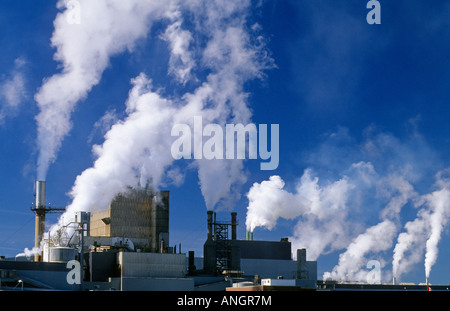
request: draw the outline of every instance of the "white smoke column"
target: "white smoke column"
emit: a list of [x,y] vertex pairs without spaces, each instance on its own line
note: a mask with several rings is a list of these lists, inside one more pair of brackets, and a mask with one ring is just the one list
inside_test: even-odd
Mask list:
[[275,226],[279,217],[290,219],[294,218],[306,211],[307,201],[306,199],[298,195],[294,195],[283,189],[285,184],[283,180],[278,176],[275,175],[270,177],[269,181],[264,181],[260,183],[254,183],[247,195],[249,202],[247,209],[246,223],[247,231],[252,231],[257,227],[264,227],[270,230]]
[[[252,41],[245,24],[249,1],[209,1],[205,3],[195,2],[187,2],[186,7],[169,7],[175,12],[171,17],[169,25],[161,38],[167,41],[172,60],[179,60],[169,62],[169,73],[173,74],[178,82],[185,84],[185,79],[194,76],[193,71],[197,69],[209,72],[204,81],[192,92],[166,99],[158,92],[153,90],[152,82],[144,73],[135,78],[127,101],[126,118],[117,122],[106,134],[104,143],[100,146],[94,146],[93,150],[97,157],[93,167],[87,169],[77,178],[71,193],[73,200],[58,224],[51,229],[53,233],[59,226],[72,220],[74,211],[89,211],[95,208],[99,210],[106,208],[116,194],[132,187],[148,183],[155,190],[164,182],[174,180],[177,184],[181,179],[178,173],[178,169],[171,154],[171,145],[174,139],[170,137],[172,125],[181,123],[191,125],[195,116],[201,116],[204,123],[216,123],[221,124],[237,122],[244,123],[250,120],[251,114],[247,104],[247,95],[243,90],[243,84],[250,79],[262,77],[262,71],[270,66],[272,60],[262,53],[263,46],[260,41],[257,46]],[[235,186],[246,181],[242,160],[196,160],[201,188],[208,209],[212,209],[226,197],[233,197]],[[193,28],[199,33],[183,30],[178,22],[183,17],[180,12],[185,9],[195,16],[194,21],[202,23]],[[207,38],[203,50],[198,51],[189,45],[193,37]],[[193,59],[193,55],[200,55],[198,60]]]
[[411,184],[401,176],[397,175],[392,175],[385,178],[381,178],[378,183],[378,187],[383,187],[379,191],[390,200],[380,214],[382,221],[368,228],[351,242],[344,253],[340,254],[338,263],[331,272],[324,273],[323,279],[331,278],[335,280],[346,281],[361,281],[366,282],[368,273],[364,268],[368,260],[365,256],[370,253],[376,256],[377,253],[391,248],[400,226],[399,219],[401,209],[411,200],[415,199],[417,196]]
[[127,186],[138,186],[143,178],[152,181],[154,185],[159,185],[165,169],[173,160],[170,153],[170,121],[175,111],[171,106],[170,102],[162,98],[157,94],[150,91],[151,82],[142,74],[132,81],[134,86],[130,93],[127,103],[128,118],[115,124],[105,136],[105,141],[102,146],[94,146],[94,151],[98,157],[93,167],[86,169],[76,180],[71,193],[73,199],[72,204],[68,206],[66,213],[60,218],[60,222],[71,222],[75,211],[88,211],[95,207],[102,210],[107,207],[116,194],[126,190]]
[[312,171],[308,169],[304,173],[296,188],[294,194],[284,190],[284,181],[278,176],[271,176],[269,180],[253,184],[247,195],[249,202],[246,221],[247,230],[252,231],[257,227],[264,227],[271,230],[275,227],[278,218],[291,219],[302,216],[294,230],[295,234],[291,239],[296,248],[307,246],[309,257],[315,259],[320,255],[324,248],[334,241],[338,240],[337,236],[344,235],[348,232],[343,224],[347,214],[347,208],[346,204],[348,193],[353,187],[345,177],[324,187],[319,186],[317,177],[312,177]]
[[416,219],[405,224],[406,232],[399,233],[393,253],[393,260],[392,264],[393,268],[393,276],[399,281],[402,274],[409,272],[413,265],[421,261],[422,259],[427,232],[429,231],[429,211],[424,209],[419,210],[419,211]]
[[[57,5],[63,12],[58,14],[54,22],[55,29],[51,39],[52,46],[56,48],[54,59],[61,64],[61,72],[45,79],[35,98],[40,110],[40,114],[36,117],[38,128],[38,142],[39,152],[38,159],[37,178],[44,180],[49,166],[56,158],[63,139],[71,129],[70,117],[77,103],[82,99],[86,97],[91,88],[99,82],[102,74],[109,64],[110,57],[126,50],[132,51],[137,40],[146,36],[153,21],[158,18],[172,16],[171,0],[151,1],[131,0],[127,1],[85,0],[79,0],[75,1],[78,5],[74,7],[67,5],[69,1],[60,0]],[[78,19],[72,20],[73,14],[79,14]]]
[[439,252],[438,245],[443,231],[448,222],[450,215],[450,185],[449,180],[445,180],[441,179],[441,172],[438,175],[438,183],[441,189],[426,196],[426,199],[431,208],[432,212],[429,218],[430,224],[430,234],[426,243],[425,270],[426,278],[429,278],[432,266],[435,264]]
[[[264,69],[273,68],[273,60],[268,56],[261,36],[257,36],[256,42],[249,34],[246,22],[250,1],[206,1],[193,4],[191,9],[195,12],[200,12],[204,15],[204,19],[197,19],[196,29],[208,30],[208,34],[211,38],[207,43],[202,53],[201,64],[211,69],[211,73],[207,78],[207,84],[198,89],[193,95],[189,97],[190,106],[200,102],[203,106],[202,116],[205,123],[209,122],[220,124],[224,127],[226,123],[236,124],[240,123],[245,125],[251,122],[251,112],[247,104],[247,98],[248,94],[243,91],[243,85],[248,80],[262,77]],[[239,198],[238,186],[246,182],[246,177],[243,171],[243,160],[217,159],[215,160],[200,160],[196,161],[201,189],[208,210],[214,209],[218,204],[225,208],[229,207],[231,200]],[[230,198],[227,203],[226,197]]]
[[397,231],[396,225],[391,220],[386,220],[369,228],[363,233],[357,236],[354,240],[348,247],[344,253],[340,254],[339,259],[339,264],[333,268],[332,272],[325,272],[323,276],[324,280],[330,278],[334,280],[345,281],[361,281],[365,282],[367,279],[367,272],[361,269],[367,263],[367,259],[363,256],[368,253],[383,251],[391,247],[393,239]]
[[346,175],[335,182],[327,181],[320,185],[318,176],[313,178],[311,170],[306,170],[301,179],[296,193],[309,201],[308,208],[308,212],[303,214],[294,228],[293,236],[290,238],[295,248],[307,248],[309,258],[316,260],[324,251],[327,247],[336,248],[340,248],[347,237],[350,227],[346,227],[349,208],[348,199],[354,186]]
[[376,174],[370,163],[359,162],[351,165],[347,172],[349,176],[345,175],[337,181],[324,180],[323,185],[319,184],[319,178],[313,176],[314,172],[310,169],[305,170],[293,193],[284,190],[284,181],[278,176],[272,176],[269,180],[254,184],[247,195],[249,202],[246,221],[247,230],[251,231],[260,226],[270,230],[274,228],[279,218],[292,219],[298,218],[298,223],[295,225],[293,235],[290,239],[295,248],[308,248],[308,258],[315,260],[322,254],[347,246],[353,229],[358,227],[348,219],[349,212],[358,207],[351,203],[358,200],[349,200],[357,195],[359,191],[371,185]]
[[437,187],[440,189],[432,192],[433,193],[422,195],[415,205],[422,208],[418,211],[416,219],[405,224],[406,232],[402,232],[398,237],[397,243],[394,249],[393,262],[393,274],[398,280],[401,275],[409,271],[413,265],[419,262],[422,258],[424,249],[426,250],[425,259],[425,274],[428,279],[432,268],[435,263],[439,252],[438,245],[443,231],[448,222],[450,215],[450,184],[448,179],[443,177],[446,171],[442,171],[437,174]]

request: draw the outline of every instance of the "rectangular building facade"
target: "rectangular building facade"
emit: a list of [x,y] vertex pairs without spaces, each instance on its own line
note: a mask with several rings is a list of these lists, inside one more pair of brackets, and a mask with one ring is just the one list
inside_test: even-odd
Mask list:
[[125,193],[120,194],[112,201],[107,210],[101,211],[95,211],[91,213],[90,230],[89,235],[103,237],[119,237],[128,238],[132,240],[136,248],[151,252],[160,252],[166,248],[169,244],[169,191],[162,191],[156,194],[146,189],[131,189]]

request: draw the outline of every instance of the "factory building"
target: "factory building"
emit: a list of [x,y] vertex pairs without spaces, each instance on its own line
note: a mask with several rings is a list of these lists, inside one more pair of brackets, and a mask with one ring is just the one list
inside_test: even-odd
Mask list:
[[89,234],[84,238],[85,244],[84,251],[88,253],[89,262],[87,262],[88,269],[85,273],[85,278],[91,282],[98,282],[107,287],[124,290],[193,290],[193,280],[186,279],[186,254],[176,253],[176,247],[171,247],[169,243],[169,191],[154,192],[141,188],[139,189],[129,189],[126,193],[118,194],[105,211],[93,211],[90,217]]
[[[155,193],[144,188],[129,190],[116,196],[106,210],[97,210],[93,206],[90,212],[77,212],[73,224],[72,236],[64,243],[60,240],[46,238],[42,230],[45,213],[35,213],[38,221],[36,235],[44,240],[44,251],[33,260],[23,257],[12,260],[0,259],[0,272],[4,277],[0,284],[0,289],[17,288],[13,283],[20,281],[26,289],[67,290],[154,290],[166,291],[224,290],[239,282],[260,282],[261,278],[292,279],[298,288],[316,288],[317,263],[306,261],[306,250],[296,250],[297,260],[292,259],[291,243],[285,238],[278,241],[264,241],[252,240],[250,235],[244,240],[237,239],[237,213],[231,213],[231,221],[218,221],[212,211],[207,212],[206,240],[204,244],[203,259],[195,258],[193,252],[181,253],[181,249],[170,245],[169,214],[170,193],[166,191]],[[36,201],[39,208],[45,207],[45,183],[40,181]]]
[[106,210],[100,211],[95,210],[91,213],[89,231],[90,240],[95,240],[98,236],[98,241],[102,241],[101,237],[126,237],[132,241],[136,249],[145,252],[167,252],[169,245],[169,191],[161,191],[157,195],[146,189],[131,189],[125,193],[117,195]]
[[343,284],[338,282],[317,280],[317,261],[307,261],[307,249],[293,249],[290,241],[286,237],[276,241],[253,240],[253,232],[248,232],[245,239],[237,239],[237,213],[231,213],[231,220],[219,221],[213,211],[206,212],[205,238],[202,257],[195,257],[194,251],[188,251],[188,255],[170,244],[169,215],[169,191],[155,193],[144,189],[132,189],[116,196],[106,210],[97,210],[93,206],[90,212],[76,212],[74,235],[65,243],[47,238],[43,232],[45,213],[55,211],[45,205],[45,183],[37,182],[36,204],[32,209],[36,214],[36,236],[41,237],[47,246],[37,257],[0,258],[0,290],[107,290],[172,291],[229,291],[300,290],[424,290],[429,289],[449,291],[449,286],[398,284]]
[[[236,236],[236,213],[231,213],[231,222],[217,221],[215,212],[207,211],[207,238],[204,245],[203,269],[197,273],[213,275],[226,274],[234,274],[239,276],[243,279],[254,280],[255,276],[259,278],[280,279],[290,279],[294,281],[299,288],[315,288],[317,281],[317,261],[306,261],[306,249],[300,249],[296,250],[297,260],[292,260],[292,245],[287,238],[283,238],[279,241],[269,241],[253,240],[253,232],[247,233],[245,240],[238,240]],[[231,237],[228,236],[229,229],[231,226]]]

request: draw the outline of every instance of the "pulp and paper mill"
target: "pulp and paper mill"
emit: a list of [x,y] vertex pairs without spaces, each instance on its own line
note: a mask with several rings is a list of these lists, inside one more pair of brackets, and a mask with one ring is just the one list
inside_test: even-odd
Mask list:
[[35,181],[35,202],[31,209],[35,214],[35,247],[42,250],[31,257],[0,258],[0,290],[65,290],[74,291],[87,290],[160,291],[240,291],[295,290],[396,290],[450,290],[448,285],[430,285],[428,281],[417,285],[404,283],[380,284],[343,283],[326,280],[317,280],[317,261],[306,261],[306,249],[293,249],[287,237],[276,241],[253,240],[253,232],[246,232],[246,239],[237,239],[237,213],[231,212],[227,221],[218,220],[216,212],[210,211],[206,213],[205,238],[202,257],[196,257],[193,251],[182,252],[181,247],[170,243],[169,216],[170,191],[155,192],[144,188],[131,188],[115,197],[106,210],[97,210],[94,206],[90,212],[77,211],[72,222],[61,227],[53,234],[45,233],[45,217],[47,213],[64,211],[64,208],[54,208],[46,205],[46,181]]
[[45,213],[61,211],[46,205],[46,181],[35,181],[35,204],[31,209],[36,215],[35,230],[35,247],[41,248],[42,252],[31,257],[1,258],[0,263],[0,290],[16,289],[35,290],[150,290],[162,291],[231,290],[257,286],[261,289],[286,288],[300,290],[308,290],[315,289],[317,284],[317,263],[313,261],[306,261],[306,249],[296,250],[296,260],[292,259],[291,243],[284,237],[279,241],[267,241],[253,240],[252,233],[248,233],[245,240],[237,239],[237,213],[231,212],[230,221],[219,221],[215,212],[210,211],[206,213],[205,237],[203,257],[195,257],[194,251],[182,252],[180,246],[170,244],[169,217],[170,191],[153,192],[143,188],[129,190],[116,196],[105,211],[92,208],[91,212],[76,212],[74,220],[51,236],[45,232]]

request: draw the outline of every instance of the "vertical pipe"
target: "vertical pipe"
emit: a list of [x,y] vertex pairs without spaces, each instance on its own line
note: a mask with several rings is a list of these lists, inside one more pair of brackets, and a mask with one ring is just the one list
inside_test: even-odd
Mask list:
[[157,210],[158,206],[157,201],[157,197],[153,196],[151,204],[150,215],[151,229],[151,237],[152,235],[151,244],[151,248],[152,252],[158,252],[159,245],[158,244],[159,235],[157,233]]
[[212,221],[213,215],[213,211],[207,211],[207,240],[212,239],[212,227],[213,219]]
[[[42,234],[44,230],[43,225],[44,224],[45,226],[45,214],[41,212],[43,211],[36,210],[35,219],[35,243],[34,247],[39,249],[42,236]],[[35,253],[34,258],[35,261],[41,261],[41,257],[39,253]]]
[[192,275],[195,269],[194,260],[194,251],[189,251],[188,254],[188,274],[191,275]]
[[300,249],[297,249],[297,278],[300,279],[307,279],[309,278],[308,274],[308,270],[306,264],[306,249],[304,248]]
[[[46,189],[46,182],[41,180],[35,181],[35,205],[36,209],[35,226],[35,247],[38,248],[40,247],[40,243],[43,237],[43,234],[45,230],[45,211]],[[40,254],[35,254],[35,261],[41,261],[42,259]]]
[[80,281],[80,288],[81,292],[83,290],[84,274],[84,225],[85,224],[81,223],[81,229],[80,234],[81,232],[81,241],[80,260],[80,274],[81,272]]
[[236,212],[232,212],[231,215],[232,233],[232,237],[231,235],[232,240],[236,240],[237,236],[236,229],[237,225],[237,221],[236,218],[237,214]]
[[35,200],[36,208],[41,208],[45,207],[46,193],[46,182],[41,180],[39,180],[35,182],[35,188],[36,186],[35,193]]

